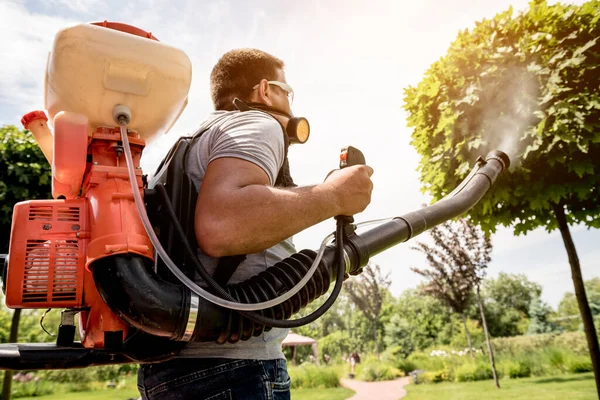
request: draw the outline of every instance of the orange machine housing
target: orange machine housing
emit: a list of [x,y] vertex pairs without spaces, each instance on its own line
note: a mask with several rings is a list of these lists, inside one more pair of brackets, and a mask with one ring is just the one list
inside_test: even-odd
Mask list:
[[[124,340],[129,326],[108,308],[98,293],[90,271],[94,261],[100,258],[123,253],[134,253],[153,259],[153,247],[145,232],[135,205],[122,146],[119,128],[98,128],[89,140],[82,159],[59,159],[77,154],[81,150],[76,148],[54,152],[53,165],[68,165],[67,172],[61,175],[73,182],[69,173],[78,174],[84,169],[82,184],[75,192],[80,194],[74,198],[47,200],[32,200],[19,203],[14,208],[6,288],[6,304],[12,308],[67,308],[79,310],[79,324],[81,340],[85,348],[104,347],[104,332],[122,332]],[[129,131],[129,137],[139,190],[143,189],[142,174],[139,164],[144,142],[136,133]],[[64,135],[70,134],[56,130],[54,140],[65,144]],[[84,163],[81,168],[73,165],[78,162]],[[63,197],[57,191],[53,190],[54,196]]]

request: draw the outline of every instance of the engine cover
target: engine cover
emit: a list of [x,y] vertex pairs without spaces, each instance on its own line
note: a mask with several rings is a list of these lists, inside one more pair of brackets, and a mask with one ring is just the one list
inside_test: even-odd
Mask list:
[[83,284],[87,250],[88,224],[87,200],[82,199],[72,200],[32,200],[19,203],[14,207],[6,284],[6,305],[12,308],[74,308],[81,307],[83,302]]

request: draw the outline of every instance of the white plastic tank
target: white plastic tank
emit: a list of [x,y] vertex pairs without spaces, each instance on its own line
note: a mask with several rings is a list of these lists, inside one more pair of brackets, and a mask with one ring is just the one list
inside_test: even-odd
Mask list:
[[190,59],[183,51],[158,41],[149,33],[129,25],[105,22],[98,24],[81,24],[63,29],[58,32],[48,59],[45,86],[45,104],[51,124],[58,112],[65,111],[78,113],[89,117],[89,135],[99,126],[116,126],[111,113],[116,104],[126,104],[132,111],[132,119],[128,126],[149,143],[160,134],[166,133],[176,121],[186,105],[192,74]]

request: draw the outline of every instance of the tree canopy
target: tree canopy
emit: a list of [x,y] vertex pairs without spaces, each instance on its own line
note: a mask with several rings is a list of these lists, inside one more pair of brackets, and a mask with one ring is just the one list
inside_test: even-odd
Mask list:
[[529,11],[514,15],[512,8],[490,19],[479,22],[474,29],[460,32],[445,56],[433,64],[417,86],[405,90],[405,108],[408,113],[409,126],[413,128],[412,143],[422,156],[419,168],[424,189],[438,199],[451,191],[467,174],[475,159],[493,149],[498,149],[509,153],[513,166],[469,214],[485,231],[494,231],[497,225],[513,226],[517,235],[542,226],[551,231],[559,226],[553,215],[553,203],[566,206],[568,223],[581,223],[600,229],[600,100],[600,2],[596,0],[585,3],[580,6],[557,4],[550,6],[544,1],[531,1]]

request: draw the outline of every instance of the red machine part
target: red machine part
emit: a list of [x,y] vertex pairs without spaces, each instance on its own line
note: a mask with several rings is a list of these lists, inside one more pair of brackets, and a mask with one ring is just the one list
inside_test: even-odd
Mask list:
[[[92,161],[90,168],[84,179],[82,196],[87,198],[90,204],[90,229],[91,233],[87,257],[86,268],[96,259],[111,255],[127,253],[135,253],[153,259],[153,247],[144,229],[136,207],[128,177],[119,128],[98,128],[92,139],[89,151]],[[138,187],[142,190],[142,172],[139,166],[144,140],[135,137],[135,133],[130,133],[130,143],[137,180]]]
[[[104,347],[105,332],[123,332],[122,340],[126,338],[128,326],[110,310],[96,289],[89,267],[97,259],[117,254],[134,253],[153,259],[154,250],[151,242],[145,232],[134,201],[127,173],[127,166],[122,146],[120,128],[98,128],[93,135],[88,151],[89,163],[84,178],[81,196],[87,199],[89,206],[90,236],[87,248],[86,268],[84,285],[85,301],[90,310],[79,314],[79,327],[83,345],[87,347]],[[145,142],[138,138],[135,132],[130,132],[130,143],[134,167],[136,168],[137,186],[142,190],[142,172],[139,166]]]
[[141,29],[127,24],[116,22],[110,22],[106,21],[92,23],[92,25],[102,26],[103,27],[116,30],[127,33],[157,41],[159,40],[151,34],[153,33],[145,31]]
[[[109,309],[98,293],[89,267],[97,259],[117,254],[134,253],[153,259],[153,247],[143,228],[131,191],[119,128],[98,128],[90,140],[81,192],[78,198],[61,200],[32,200],[17,204],[14,209],[7,280],[6,304],[13,308],[63,308],[84,309],[79,315],[80,336],[84,347],[105,348],[105,333],[122,334],[123,341],[127,334],[128,325]],[[137,186],[142,190],[142,174],[139,163],[145,142],[134,132],[129,132],[131,149],[137,178]]]
[[34,200],[18,203],[14,208],[11,233],[9,268],[6,287],[6,305],[12,308],[78,308],[82,306],[83,288],[83,267],[86,258],[88,227],[88,217],[87,202],[84,198],[74,200]]

